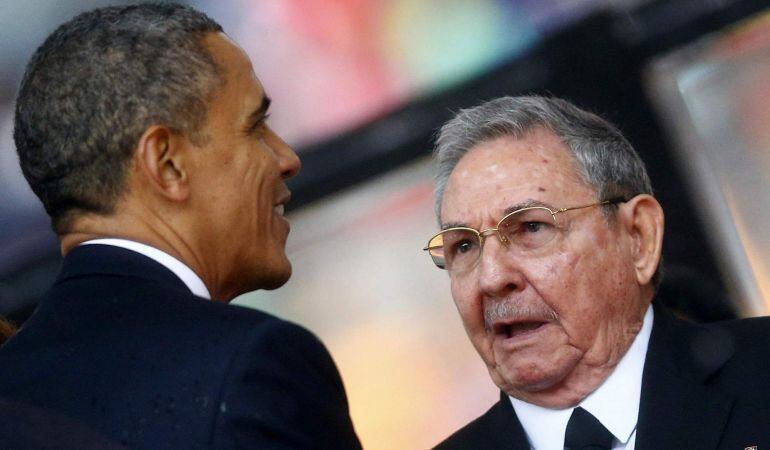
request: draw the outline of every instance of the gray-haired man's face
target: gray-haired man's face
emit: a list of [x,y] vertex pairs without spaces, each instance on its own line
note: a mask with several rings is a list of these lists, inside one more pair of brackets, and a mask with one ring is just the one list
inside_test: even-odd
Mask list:
[[[528,251],[514,251],[495,236],[488,236],[478,263],[466,271],[450,271],[453,297],[470,339],[486,364],[494,382],[510,395],[546,407],[564,407],[579,401],[604,379],[623,355],[641,326],[643,306],[633,266],[633,244],[624,227],[606,220],[600,208],[587,208],[557,214],[558,235],[545,246]],[[463,225],[482,230],[494,227],[506,213],[522,205],[541,203],[553,210],[597,202],[595,190],[579,178],[570,154],[564,143],[550,131],[537,128],[521,139],[504,137],[478,144],[462,158],[450,176],[444,196],[441,215],[442,224]],[[526,232],[538,232],[535,225]]]

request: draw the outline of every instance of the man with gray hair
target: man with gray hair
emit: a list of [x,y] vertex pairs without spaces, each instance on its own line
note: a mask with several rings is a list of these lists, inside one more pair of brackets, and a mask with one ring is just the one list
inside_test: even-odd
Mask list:
[[452,294],[469,338],[486,365],[493,382],[501,389],[501,399],[489,411],[445,440],[438,449],[706,449],[763,448],[770,444],[770,391],[766,384],[770,373],[765,360],[770,350],[770,325],[765,318],[702,327],[676,319],[653,300],[661,278],[661,257],[664,217],[641,159],[618,130],[601,118],[560,99],[531,96],[499,98],[461,112],[441,128],[435,152],[438,168],[435,206],[441,231],[430,239],[426,248],[436,266],[449,272]]
[[[346,396],[338,371],[323,344],[307,330],[262,312],[226,304],[243,292],[281,287],[292,273],[284,250],[290,225],[282,213],[291,195],[285,183],[301,169],[297,155],[267,124],[270,100],[248,57],[209,16],[186,6],[164,2],[102,8],[80,14],[54,31],[33,55],[21,85],[16,106],[14,136],[23,173],[48,212],[65,256],[60,275],[31,318],[0,349],[0,398],[31,411],[42,411],[77,424],[110,441],[135,449],[257,448],[262,449],[361,449],[349,416]],[[0,422],[0,448],[19,448],[5,440],[13,423]],[[52,442],[42,448],[66,448],[63,442]]]

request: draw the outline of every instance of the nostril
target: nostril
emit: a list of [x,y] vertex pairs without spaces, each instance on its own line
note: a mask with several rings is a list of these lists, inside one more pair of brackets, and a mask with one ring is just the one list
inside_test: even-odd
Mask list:
[[301,168],[301,163],[299,159],[295,154],[292,158],[286,158],[282,163],[282,169],[281,175],[284,180],[292,178],[298,174]]

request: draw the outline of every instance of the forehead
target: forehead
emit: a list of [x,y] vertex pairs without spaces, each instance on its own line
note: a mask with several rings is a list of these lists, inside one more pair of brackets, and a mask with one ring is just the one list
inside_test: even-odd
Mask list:
[[573,201],[592,199],[595,191],[583,181],[578,172],[576,163],[565,143],[555,133],[543,128],[536,128],[520,138],[504,136],[480,143],[470,149],[461,159],[449,177],[442,203],[442,221],[463,221],[483,211],[495,217],[511,206],[533,200],[557,207],[571,205]]
[[212,56],[221,72],[225,82],[217,91],[212,100],[211,109],[219,113],[228,112],[238,115],[248,114],[261,102],[264,92],[261,84],[255,75],[252,64],[247,54],[224,33],[210,33],[204,37],[204,44]]

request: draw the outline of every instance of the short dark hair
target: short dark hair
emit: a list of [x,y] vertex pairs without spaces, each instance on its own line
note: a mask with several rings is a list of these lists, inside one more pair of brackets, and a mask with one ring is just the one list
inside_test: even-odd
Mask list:
[[66,232],[74,215],[85,212],[110,214],[124,190],[127,168],[140,135],[152,124],[163,124],[197,142],[203,138],[196,132],[206,118],[207,106],[215,87],[223,83],[220,71],[202,40],[207,33],[223,31],[221,26],[203,13],[184,5],[164,3],[144,3],[136,5],[105,7],[80,14],[57,28],[32,56],[21,84],[16,104],[14,136],[23,174],[51,217],[53,229],[60,235]]

